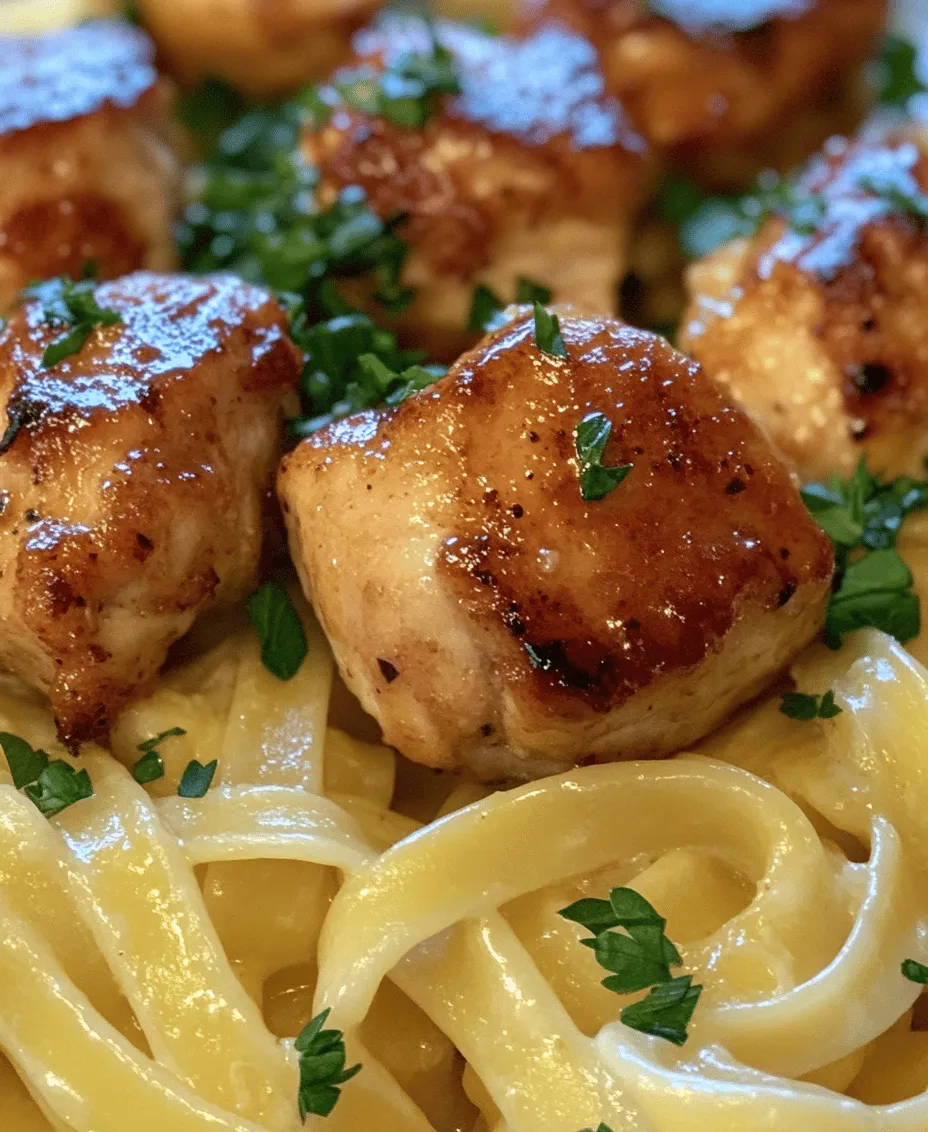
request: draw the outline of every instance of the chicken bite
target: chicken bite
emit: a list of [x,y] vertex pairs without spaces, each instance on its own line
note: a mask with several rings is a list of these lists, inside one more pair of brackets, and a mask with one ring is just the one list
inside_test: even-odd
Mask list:
[[281,399],[294,387],[300,368],[300,355],[287,337],[285,314],[266,292],[229,277],[198,279],[141,272],[95,288],[94,298],[100,309],[117,314],[121,322],[93,330],[81,349],[48,368],[42,363],[46,347],[68,330],[48,325],[44,301],[31,298],[15,313],[0,336],[0,398],[7,427],[0,445],[0,665],[49,694],[62,738],[71,746],[88,739],[103,739],[121,706],[150,687],[170,648],[204,610],[242,597],[255,582],[270,478],[281,447]]
[[818,480],[833,472],[848,475],[863,454],[873,472],[921,475],[928,450],[928,208],[928,132],[913,127],[885,133],[880,131],[853,141],[834,139],[801,177],[787,214],[768,217],[755,237],[732,242],[689,269],[690,302],[681,327],[681,345],[765,427],[805,480]]
[[621,99],[635,125],[655,148],[706,183],[722,187],[743,185],[761,168],[790,168],[838,129],[853,129],[862,107],[860,72],[887,20],[887,0],[696,0],[527,0],[521,12],[522,27],[533,28],[552,20],[574,28],[598,46],[610,91]]
[[153,66],[153,46],[144,34],[124,23],[97,22],[39,36],[0,38],[0,313],[8,308],[25,284],[64,273],[79,278],[90,263],[101,277],[108,278],[142,267],[161,270],[174,266],[172,223],[180,198],[180,167],[169,144],[169,102]]
[[351,36],[367,21],[377,5],[376,0],[169,0],[136,0],[141,21],[154,38],[169,69],[186,83],[206,78],[219,78],[251,96],[272,96],[290,93],[307,81],[325,77],[349,55]]
[[[670,754],[700,737],[772,680],[821,627],[834,564],[830,543],[806,512],[789,471],[749,419],[665,339],[612,319],[560,318],[567,358],[545,355],[536,344],[532,316],[524,311],[461,358],[444,379],[389,411],[367,411],[326,427],[284,458],[278,480],[293,556],[347,683],[382,727],[386,739],[413,760],[441,767],[466,766],[483,778],[541,776],[584,761]],[[598,464],[605,468],[632,465],[623,480],[599,496],[621,473],[589,471]],[[591,429],[609,440],[589,445]]]
[[383,89],[400,94],[410,86],[402,76],[435,70],[435,43],[422,20],[393,17],[356,37],[357,68],[339,73],[322,96],[334,107],[327,123],[304,132],[303,153],[320,170],[319,198],[329,205],[344,191],[359,186],[380,219],[401,218],[398,233],[409,246],[401,281],[417,293],[398,326],[415,345],[424,345],[432,356],[450,360],[480,335],[467,327],[476,284],[490,288],[505,306],[517,296],[520,277],[545,286],[557,301],[570,302],[596,314],[615,311],[628,228],[648,184],[650,167],[643,143],[629,127],[618,102],[606,94],[594,50],[585,39],[563,28],[546,28],[522,40],[490,35],[468,26],[441,23],[436,39],[450,55],[460,94],[425,95],[425,125],[399,124],[409,104],[378,113],[361,107],[380,75]]

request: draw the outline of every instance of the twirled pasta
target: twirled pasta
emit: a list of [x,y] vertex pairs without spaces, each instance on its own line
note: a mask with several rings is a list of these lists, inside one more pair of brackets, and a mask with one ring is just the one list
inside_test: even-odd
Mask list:
[[[843,713],[827,723],[798,724],[779,713],[776,699],[749,709],[690,754],[665,762],[593,766],[495,794],[456,778],[435,794],[429,823],[392,808],[394,754],[326,725],[333,666],[323,638],[304,608],[311,658],[289,686],[262,671],[257,647],[244,632],[169,675],[157,693],[125,714],[113,737],[114,754],[128,767],[141,740],[180,723],[188,733],[164,745],[166,776],[146,791],[106,752],[84,755],[95,796],[47,820],[10,785],[0,786],[0,1044],[15,1073],[0,1065],[0,1125],[21,1131],[113,1129],[278,1132],[298,1128],[293,1037],[310,1015],[328,1006],[361,1070],[326,1123],[345,1132],[571,1132],[603,1121],[615,1132],[746,1132],[814,1127],[823,1132],[914,1132],[928,1121],[926,1042],[909,1020],[920,989],[899,974],[902,958],[928,959],[925,779],[918,738],[928,731],[928,674],[911,654],[878,632],[859,633],[838,654],[816,647],[800,657],[795,671],[800,687],[833,688]],[[580,895],[604,895],[614,883],[632,886],[666,914],[685,966],[706,988],[681,1050],[618,1023],[623,1000],[602,989],[593,953],[578,945],[579,929],[556,912]],[[53,723],[42,702],[10,684],[0,692],[0,725],[57,754]],[[222,778],[201,800],[174,794],[183,762],[218,749]],[[878,1069],[892,1055],[896,1066],[890,1094],[873,1098]]]

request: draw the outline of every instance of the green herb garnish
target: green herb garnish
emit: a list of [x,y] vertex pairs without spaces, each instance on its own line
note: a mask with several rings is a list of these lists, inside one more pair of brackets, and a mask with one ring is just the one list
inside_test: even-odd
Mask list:
[[438,42],[430,22],[426,20],[433,41],[429,52],[405,52],[380,72],[368,65],[339,73],[333,88],[342,103],[369,114],[381,117],[404,129],[422,129],[436,112],[443,96],[462,93],[454,57]]
[[177,790],[178,796],[186,798],[203,798],[208,791],[212,783],[218,764],[218,760],[213,760],[205,765],[195,759],[190,761],[184,771]]
[[374,354],[363,354],[358,359],[359,366],[377,389],[380,395],[379,399],[388,405],[395,406],[413,394],[431,385],[446,372],[443,367],[414,365],[408,367],[401,372],[393,371]]
[[[598,1126],[595,1132],[612,1132],[611,1128],[604,1123],[601,1122]],[[594,1132],[594,1130],[588,1128],[580,1131],[582,1132]]]
[[632,464],[603,467],[602,460],[612,428],[612,422],[601,412],[593,412],[584,417],[577,426],[575,434],[575,444],[578,466],[581,496],[585,501],[596,501],[603,498],[624,480],[633,468]]
[[284,586],[278,580],[271,580],[260,587],[247,599],[247,609],[261,641],[261,659],[265,667],[279,679],[285,681],[291,679],[299,669],[307,653],[307,643],[303,626]]
[[521,275],[517,280],[514,302],[518,304],[533,304],[538,303],[543,305],[549,303],[552,297],[552,293],[550,289]]
[[925,88],[917,74],[918,52],[912,44],[900,37],[890,36],[885,39],[881,53],[871,68],[871,77],[875,87],[877,100],[883,104],[905,108],[912,97],[923,92]]
[[10,733],[0,732],[0,740],[16,789],[25,788],[25,793],[43,814],[48,817],[54,816],[77,801],[93,796],[92,784],[86,769],[77,771],[65,760],[51,760],[47,753],[40,749],[34,749],[22,738]]
[[928,966],[911,959],[905,959],[901,965],[901,971],[904,977],[908,980],[921,985],[928,985]]
[[[474,289],[466,327],[470,331],[490,331],[500,325],[499,317],[505,306],[503,301],[491,288],[479,283]],[[517,280],[513,303],[518,304],[545,304],[549,302],[552,294],[549,289],[521,275]]]
[[593,938],[580,941],[593,950],[600,965],[613,973],[603,981],[603,986],[619,994],[627,994],[651,987],[648,997],[622,1009],[620,1020],[632,1028],[683,1045],[687,1036],[686,1029],[703,988],[692,985],[692,976],[673,977],[670,969],[682,963],[679,953],[665,933],[666,922],[640,893],[628,888],[614,888],[608,900],[585,898],[560,911],[562,917],[580,924],[592,933]]
[[143,753],[132,768],[133,777],[138,783],[143,785],[164,777],[164,767],[162,759],[157,749],[162,742],[171,737],[185,736],[186,730],[176,726],[164,731],[138,745],[136,749]]
[[122,318],[117,312],[99,306],[94,296],[96,284],[93,279],[83,279],[77,282],[65,276],[60,276],[26,288],[23,293],[24,298],[34,298],[42,304],[44,322],[53,328],[70,327],[63,334],[56,338],[45,348],[42,358],[43,367],[52,368],[65,358],[79,352],[96,327],[109,327],[122,323]]
[[559,358],[567,358],[566,347],[560,329],[558,316],[548,311],[536,300],[533,304],[534,308],[534,338],[536,346],[544,353]]
[[780,707],[781,713],[797,721],[810,721],[816,719],[831,719],[842,713],[843,709],[835,703],[833,690],[828,690],[822,696],[797,692],[790,692],[783,694]]
[[342,1031],[334,1029],[322,1029],[331,1011],[326,1009],[312,1019],[303,1029],[295,1041],[294,1048],[299,1054],[299,1067],[300,1075],[298,1101],[300,1115],[304,1122],[307,1115],[312,1114],[325,1117],[331,1113],[340,1096],[340,1086],[355,1076],[361,1069],[360,1063],[345,1069],[346,1050]]
[[908,515],[928,508],[928,482],[905,477],[883,482],[869,473],[863,457],[847,482],[834,475],[824,484],[810,484],[801,491],[807,507],[833,543],[836,557],[835,584],[826,617],[826,643],[837,648],[844,634],[868,626],[883,630],[903,642],[917,635],[920,628],[919,598],[912,591],[912,575],[894,548],[900,527]]

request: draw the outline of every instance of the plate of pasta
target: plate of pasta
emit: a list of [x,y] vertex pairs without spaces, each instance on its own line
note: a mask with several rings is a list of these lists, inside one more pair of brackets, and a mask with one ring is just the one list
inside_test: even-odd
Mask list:
[[868,1132],[923,1132],[928,1126],[928,639],[920,603],[928,593],[928,12],[921,0],[456,0],[448,4],[257,0],[1,0],[0,49],[0,1126],[3,1132]]

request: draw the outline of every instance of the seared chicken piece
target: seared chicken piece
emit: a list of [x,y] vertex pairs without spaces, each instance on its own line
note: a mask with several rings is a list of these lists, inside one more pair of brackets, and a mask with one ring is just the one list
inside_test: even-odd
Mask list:
[[723,186],[744,184],[761,168],[794,166],[837,129],[852,129],[860,110],[860,67],[870,54],[887,18],[887,0],[693,0],[526,0],[521,22],[527,29],[555,20],[589,37],[599,47],[610,90],[623,101],[635,125],[654,147],[707,183]]
[[[345,105],[331,87],[326,96],[336,107],[326,126],[304,133],[304,154],[321,169],[320,199],[328,205],[347,187],[361,185],[374,211],[383,219],[401,215],[400,235],[410,245],[402,281],[418,290],[415,301],[401,322],[412,342],[449,361],[480,336],[465,329],[476,283],[490,287],[505,304],[515,299],[520,276],[547,286],[558,301],[571,302],[595,314],[615,310],[617,284],[624,272],[624,245],[629,224],[647,184],[649,167],[641,140],[628,128],[619,103],[606,95],[591,44],[567,30],[550,28],[519,41],[448,23],[439,26],[438,39],[452,55],[463,93],[445,97],[423,128],[404,128],[385,118]],[[357,60],[374,74],[414,53],[430,56],[433,42],[421,20],[393,18],[356,38]],[[346,71],[334,81],[350,81]]]
[[835,139],[801,178],[797,194],[810,200],[795,212],[795,225],[780,215],[768,219],[754,238],[735,241],[689,269],[691,301],[681,328],[681,344],[763,425],[806,480],[820,479],[832,471],[847,475],[865,453],[872,471],[921,475],[928,448],[928,236],[928,135],[913,129],[851,142]]
[[[768,683],[821,627],[833,566],[830,543],[806,512],[789,471],[748,418],[692,363],[659,337],[610,319],[561,318],[567,359],[545,355],[535,345],[532,315],[522,313],[458,360],[446,378],[391,410],[364,412],[324,428],[284,459],[278,479],[294,559],[349,687],[381,725],[386,739],[411,758],[440,768],[465,765],[483,778],[543,776],[585,760],[668,754],[697,739]],[[604,466],[633,465],[626,478],[600,499],[584,500],[575,447],[578,425],[597,412],[613,426],[601,459]]]
[[98,22],[36,37],[0,38],[0,313],[8,308],[25,284],[64,273],[80,278],[88,264],[94,264],[99,275],[107,279],[140,267],[167,269],[173,265],[172,221],[179,201],[180,169],[166,138],[169,128],[168,99],[154,69],[152,44],[144,34],[126,24]]
[[255,582],[269,480],[280,451],[280,400],[295,384],[301,360],[286,334],[284,312],[264,291],[231,278],[197,279],[141,272],[95,288],[96,303],[121,315],[121,324],[94,330],[82,349],[49,368],[43,367],[43,349],[64,331],[47,325],[41,301],[27,300],[0,336],[0,394],[7,426],[0,463],[0,664],[49,694],[62,737],[70,744],[104,736],[119,710],[131,697],[149,688],[170,647],[205,609],[242,597]]
[[138,0],[137,6],[144,26],[154,37],[170,70],[187,83],[204,78],[220,78],[254,97],[289,93],[307,81],[324,77],[350,54],[350,38],[368,19],[377,5],[376,0],[167,0]]

